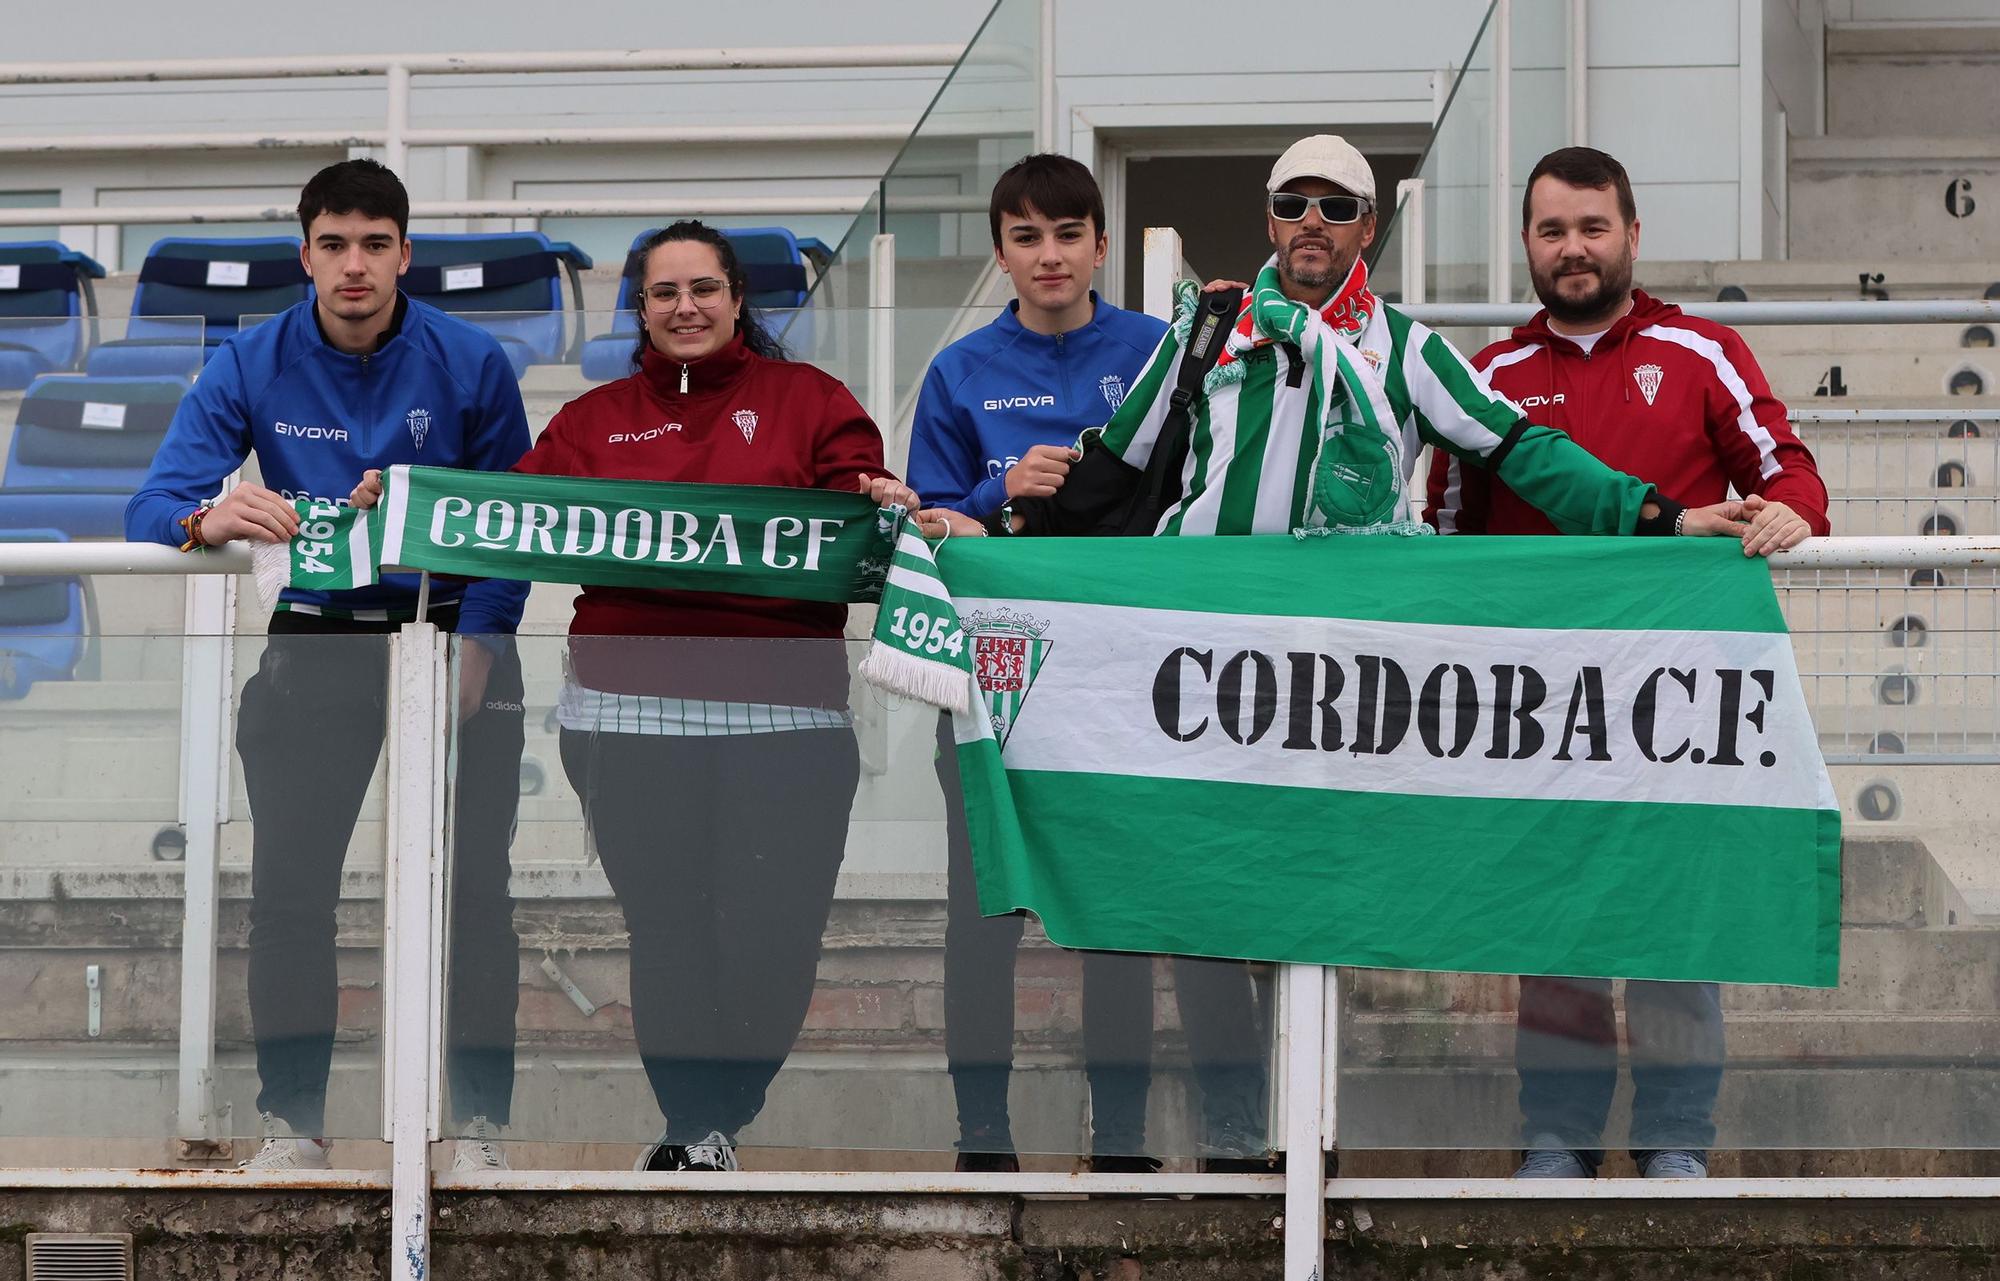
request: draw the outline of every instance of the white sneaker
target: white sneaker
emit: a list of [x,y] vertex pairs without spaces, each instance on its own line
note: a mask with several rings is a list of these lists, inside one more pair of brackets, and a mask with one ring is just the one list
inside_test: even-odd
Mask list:
[[692,1170],[725,1172],[740,1170],[732,1140],[718,1131],[711,1131],[704,1139],[689,1145],[669,1144],[663,1134],[661,1140],[643,1149],[634,1166],[635,1171],[679,1172]]
[[485,1170],[505,1170],[510,1168],[498,1141],[498,1130],[484,1114],[472,1118],[455,1144],[451,1168],[454,1173]]
[[320,1170],[329,1169],[330,1143],[323,1138],[296,1136],[288,1123],[270,1113],[261,1113],[263,1141],[259,1151],[251,1158],[238,1164],[244,1169],[279,1170],[291,1169]]

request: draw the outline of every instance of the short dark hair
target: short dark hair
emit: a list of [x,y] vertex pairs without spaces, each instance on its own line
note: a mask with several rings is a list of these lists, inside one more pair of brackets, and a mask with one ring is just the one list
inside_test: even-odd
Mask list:
[[1024,215],[1032,211],[1050,219],[1090,218],[1098,235],[1105,234],[1105,211],[1102,193],[1088,168],[1075,160],[1058,154],[1045,153],[1028,155],[1007,169],[993,186],[989,205],[989,221],[994,246],[1001,245],[1001,223],[1004,215]]
[[1636,220],[1636,207],[1628,174],[1622,164],[1608,153],[1587,146],[1573,146],[1559,149],[1544,156],[1536,165],[1528,177],[1522,205],[1522,225],[1525,230],[1530,226],[1532,190],[1537,180],[1544,176],[1553,177],[1570,186],[1602,190],[1608,187],[1615,189],[1620,214],[1628,225]]
[[401,236],[408,237],[409,199],[406,189],[394,172],[375,160],[362,158],[339,162],[322,169],[307,182],[300,194],[298,213],[304,234],[309,237],[312,221],[322,213],[345,214],[357,212],[368,218],[386,218],[394,221]]

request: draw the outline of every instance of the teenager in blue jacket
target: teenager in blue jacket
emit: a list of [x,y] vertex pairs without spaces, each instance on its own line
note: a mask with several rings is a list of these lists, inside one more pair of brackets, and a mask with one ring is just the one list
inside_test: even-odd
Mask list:
[[[490,334],[403,295],[396,282],[409,265],[408,195],[395,174],[372,160],[350,160],[323,169],[301,191],[302,261],[315,295],[223,344],[179,407],[144,484],[126,508],[126,537],[199,551],[237,539],[275,544],[297,532],[296,498],[343,504],[364,470],[404,463],[505,471],[529,448],[527,416],[507,358]],[[250,1167],[326,1168],[324,1109],[337,1014],[335,915],[346,848],[384,740],[389,633],[416,617],[417,576],[393,574],[374,587],[335,592],[286,589],[275,609],[260,666],[243,691],[236,738],[254,823],[248,992],[257,1054],[264,1142]],[[486,579],[468,584],[433,583],[428,620],[468,638],[459,651],[459,751],[448,1017],[451,1105],[460,1130],[455,1169],[504,1166],[494,1132],[507,1123],[513,1082],[518,950],[507,883],[523,736],[522,677],[513,642],[528,584]],[[218,498],[228,477],[254,452],[263,483],[242,482]]]
[[[909,483],[928,503],[981,519],[1012,499],[1052,495],[1065,483],[1078,433],[1110,419],[1166,329],[1163,321],[1106,303],[1089,286],[1107,251],[1102,196],[1088,169],[1068,157],[1035,154],[1003,173],[990,196],[989,217],[997,263],[1011,278],[1017,297],[992,323],[948,347],[931,365],[921,389],[912,438]],[[960,1125],[959,1171],[1018,1170],[1007,1105],[1014,1027],[1014,958],[1025,918],[1017,914],[981,917],[949,720],[941,722],[937,770],[947,803],[948,911],[944,965],[946,1042]],[[1091,1168],[1102,1173],[1155,1171],[1160,1162],[1144,1155],[1153,1022],[1152,958],[1124,953],[1084,952],[1084,1059],[1091,1095]],[[1241,965],[1177,957],[1175,968],[1179,1002],[1199,1005],[1213,1016],[1184,1021],[1200,1087],[1208,1141],[1228,1149],[1256,1147],[1261,1130],[1261,1040]]]

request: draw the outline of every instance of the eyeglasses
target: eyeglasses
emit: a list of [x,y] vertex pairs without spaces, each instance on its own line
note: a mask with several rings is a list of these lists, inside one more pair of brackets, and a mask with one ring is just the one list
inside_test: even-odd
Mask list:
[[1332,194],[1315,197],[1295,193],[1277,192],[1269,195],[1268,208],[1272,217],[1280,221],[1295,222],[1303,220],[1309,207],[1317,203],[1321,219],[1328,224],[1347,224],[1355,222],[1372,207],[1372,203],[1358,196],[1343,194]]
[[[728,291],[727,281],[707,276],[690,282],[685,289],[697,306],[705,308],[713,306]],[[683,287],[669,282],[664,282],[648,287],[644,294],[652,304],[661,308],[671,308],[677,304],[683,292]]]

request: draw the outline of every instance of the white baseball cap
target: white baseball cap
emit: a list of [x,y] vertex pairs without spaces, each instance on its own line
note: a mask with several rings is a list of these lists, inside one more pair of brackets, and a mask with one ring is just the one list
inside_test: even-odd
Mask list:
[[1277,192],[1288,183],[1300,178],[1315,177],[1334,183],[1349,192],[1373,202],[1375,198],[1374,178],[1368,163],[1358,150],[1340,136],[1322,134],[1303,138],[1291,145],[1279,158],[1272,169],[1266,192]]

